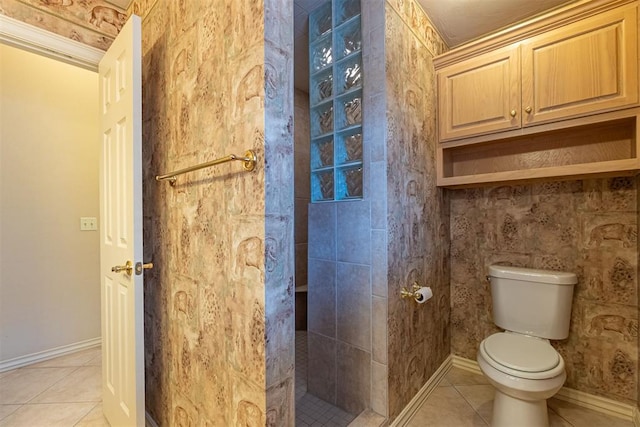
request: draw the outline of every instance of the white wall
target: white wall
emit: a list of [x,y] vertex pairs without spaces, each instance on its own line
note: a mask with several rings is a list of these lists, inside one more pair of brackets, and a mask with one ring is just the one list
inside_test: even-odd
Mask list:
[[99,235],[97,231],[79,231],[79,217],[99,217],[98,180],[98,77],[96,73],[0,44],[0,362],[100,337]]

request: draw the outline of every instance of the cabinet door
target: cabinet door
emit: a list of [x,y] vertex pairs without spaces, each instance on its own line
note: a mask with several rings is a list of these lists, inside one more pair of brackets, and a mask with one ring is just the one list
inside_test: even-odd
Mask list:
[[443,68],[438,72],[439,110],[439,135],[441,141],[517,128],[521,127],[520,112],[520,66],[519,49],[517,45],[490,52],[469,60]]
[[602,111],[620,108],[638,103],[637,8],[635,4],[631,6],[615,9],[529,39],[522,43],[522,88],[523,126]]

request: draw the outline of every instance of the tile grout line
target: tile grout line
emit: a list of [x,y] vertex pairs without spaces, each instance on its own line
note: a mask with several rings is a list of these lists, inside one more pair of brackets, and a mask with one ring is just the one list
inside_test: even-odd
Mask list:
[[61,405],[71,407],[82,405],[87,409],[77,411],[76,414],[78,418],[73,422],[73,426],[77,426],[84,421],[89,414],[100,407],[102,403],[102,399],[96,400],[77,400],[83,396],[77,396],[70,401],[66,401],[40,402],[35,402],[35,400],[47,393],[66,379],[84,369],[99,370],[101,373],[101,364],[96,364],[96,362],[101,355],[97,354],[93,357],[80,361],[75,361],[69,365],[51,366],[28,366],[17,368],[13,371],[32,372],[51,372],[69,370],[68,374],[53,382],[43,390],[25,402],[6,404],[7,405],[15,406],[15,409],[0,421],[0,426],[6,420],[11,418],[16,412],[23,411],[29,411],[31,408]]
[[548,406],[548,402],[547,405],[547,409],[556,415],[570,426],[573,427],[578,427],[576,426],[568,420],[563,417],[557,412],[550,407]]
[[3,418],[0,418],[0,423],[2,423],[2,421],[8,418],[17,411],[21,409],[26,404],[0,404],[1,405],[12,405],[19,406]]
[[[487,426],[490,426],[490,420],[486,420],[473,406],[460,390],[458,390],[457,385],[454,384],[450,384],[469,406]],[[472,385],[477,385],[475,384],[469,384]],[[460,385],[464,385],[462,384],[457,384]]]
[[[481,386],[484,384],[450,384],[456,391],[465,401],[480,418],[484,421],[487,426],[490,426],[491,420],[487,420],[478,412],[464,395],[456,386]],[[571,427],[576,427],[576,426],[556,412],[551,407],[547,406],[547,410],[551,412],[557,416],[561,419]]]
[[31,405],[37,404],[39,403],[35,402],[32,401],[45,393],[57,384],[70,376],[78,370],[81,368],[77,366],[73,366],[75,367],[63,367],[41,368],[31,368],[34,369],[60,369],[75,368],[69,374],[69,375],[61,377],[61,378],[53,383],[48,387],[26,402],[25,405]]
[[[91,412],[99,406],[101,402],[98,402],[90,408],[88,412],[81,417],[76,422],[73,426],[74,427],[81,423]],[[104,417],[104,414],[103,415]]]

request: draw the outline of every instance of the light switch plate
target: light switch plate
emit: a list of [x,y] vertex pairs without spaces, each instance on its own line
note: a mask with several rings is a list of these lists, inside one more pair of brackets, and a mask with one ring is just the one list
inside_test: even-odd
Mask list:
[[83,231],[88,231],[97,230],[97,218],[93,217],[81,217],[80,220],[80,230]]

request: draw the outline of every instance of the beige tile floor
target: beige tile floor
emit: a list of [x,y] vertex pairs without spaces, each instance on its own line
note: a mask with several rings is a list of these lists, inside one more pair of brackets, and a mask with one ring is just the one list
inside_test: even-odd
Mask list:
[[[492,414],[493,388],[482,375],[478,375],[456,368],[452,368],[444,379],[429,397],[408,423],[406,427],[464,427],[489,426]],[[553,398],[548,401],[550,427],[633,427],[633,422],[599,413],[558,399]]]
[[[0,427],[109,427],[102,413],[101,394],[101,351],[97,348],[83,351],[14,370],[0,373]],[[493,389],[483,377],[457,368],[452,368],[445,378],[408,423],[406,427],[459,427],[488,426],[491,418],[493,394]],[[548,401],[550,425],[554,427],[634,427],[632,422],[599,413],[553,398]]]
[[102,413],[101,394],[101,348],[93,348],[10,371],[0,373],[0,427],[82,427],[89,426],[96,427],[109,426]]

